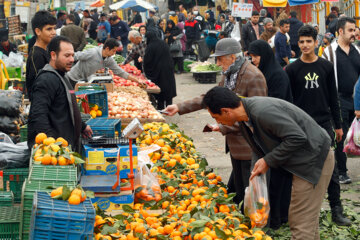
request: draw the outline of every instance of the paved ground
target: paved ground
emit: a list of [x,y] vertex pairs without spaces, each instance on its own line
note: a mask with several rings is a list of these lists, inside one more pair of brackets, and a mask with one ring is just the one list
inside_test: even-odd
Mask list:
[[[232,168],[229,155],[225,155],[225,148],[224,137],[219,133],[203,133],[202,130],[207,123],[215,123],[206,110],[202,110],[196,112],[180,116],[166,117],[168,122],[172,122],[178,124],[180,128],[184,130],[189,136],[193,138],[195,144],[198,151],[204,154],[209,163],[212,168],[216,169],[217,173],[222,177],[224,182],[227,183]],[[344,204],[354,208],[353,204],[348,199],[356,203],[355,209],[360,212],[360,159],[353,158],[348,160],[349,175],[352,179],[353,183],[349,185],[342,185],[342,192],[341,196]],[[190,73],[185,73],[187,74],[176,75],[176,83],[178,96],[174,99],[174,103],[181,102],[204,93],[217,84],[200,84],[194,79]],[[328,204],[324,203],[324,208],[328,208]],[[218,75],[217,83],[221,77]]]

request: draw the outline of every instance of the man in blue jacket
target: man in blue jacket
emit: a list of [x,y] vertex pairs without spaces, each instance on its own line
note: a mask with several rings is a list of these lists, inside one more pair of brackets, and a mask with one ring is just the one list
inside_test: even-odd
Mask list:
[[208,110],[212,117],[219,123],[230,126],[238,125],[244,137],[254,152],[253,160],[257,159],[250,177],[250,181],[257,175],[266,173],[269,168],[280,168],[292,174],[292,188],[291,201],[289,209],[289,223],[292,236],[292,240],[320,239],[318,227],[320,210],[322,202],[334,168],[334,153],[330,148],[331,140],[326,131],[319,126],[312,118],[302,110],[294,105],[283,100],[267,97],[261,97],[241,98],[229,89],[221,87],[216,87],[207,92],[203,100],[203,104]]
[[116,40],[121,41],[123,49],[121,53],[122,57],[126,57],[127,53],[127,47],[129,42],[128,39],[128,34],[130,30],[130,29],[127,24],[116,16],[111,16],[113,17],[110,17],[109,21],[111,25],[111,32],[110,34],[111,38],[118,39]]

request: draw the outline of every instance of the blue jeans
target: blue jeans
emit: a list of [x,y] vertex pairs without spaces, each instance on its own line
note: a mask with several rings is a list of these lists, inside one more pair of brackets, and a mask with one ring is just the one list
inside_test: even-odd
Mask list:
[[128,53],[127,48],[128,44],[124,45],[123,44],[123,49],[121,53],[121,54],[125,59],[127,56],[127,51]]

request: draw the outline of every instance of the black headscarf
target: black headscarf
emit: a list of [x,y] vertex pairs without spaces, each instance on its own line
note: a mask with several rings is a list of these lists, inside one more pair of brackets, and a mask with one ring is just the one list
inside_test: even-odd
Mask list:
[[257,40],[250,43],[249,47],[248,54],[252,54],[261,57],[260,62],[258,67],[264,75],[266,79],[268,90],[268,96],[282,99],[292,103],[293,100],[290,86],[290,82],[288,76],[277,61],[276,62],[275,57],[273,51],[270,46],[266,41],[261,40]]
[[[170,36],[167,37],[169,46],[172,42],[176,41],[172,38],[175,37],[182,33],[182,30],[176,26],[175,27],[175,23],[171,20],[168,20],[167,22],[167,26],[165,32],[165,34],[170,33]],[[170,29],[168,26],[170,23],[172,27]]]
[[144,64],[144,70],[146,77],[155,83],[160,87],[161,91],[159,95],[165,99],[171,99],[176,96],[176,86],[175,82],[173,61],[170,53],[169,46],[163,41],[159,39],[156,33],[148,31],[145,35],[147,42],[143,64]]
[[151,18],[149,18],[146,25],[147,32],[154,32],[158,38],[161,38],[161,31],[160,33],[159,29],[155,23],[155,21]]

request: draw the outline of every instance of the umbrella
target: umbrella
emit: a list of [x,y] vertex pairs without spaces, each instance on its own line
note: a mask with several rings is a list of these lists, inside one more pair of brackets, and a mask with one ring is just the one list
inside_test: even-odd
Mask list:
[[135,11],[139,12],[143,12],[149,10],[154,11],[158,8],[157,7],[150,3],[142,0],[125,0],[118,2],[109,6],[111,10],[112,9],[115,10],[119,9],[123,9],[130,8]]
[[102,7],[104,5],[104,1],[100,0],[97,0],[97,1],[91,4],[90,7]]

